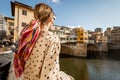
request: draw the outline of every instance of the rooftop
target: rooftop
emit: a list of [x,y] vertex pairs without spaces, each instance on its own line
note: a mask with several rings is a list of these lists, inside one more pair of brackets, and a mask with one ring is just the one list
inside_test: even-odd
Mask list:
[[5,16],[5,19],[9,19],[14,20],[14,18]]
[[27,8],[28,9],[33,10],[32,6],[27,5],[19,2],[17,1],[12,2],[11,0],[11,8],[12,16],[15,16],[15,12],[14,14],[15,10],[15,5],[16,5]]

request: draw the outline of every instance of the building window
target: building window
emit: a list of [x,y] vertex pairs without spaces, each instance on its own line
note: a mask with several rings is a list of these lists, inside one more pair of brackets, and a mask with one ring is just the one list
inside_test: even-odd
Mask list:
[[77,38],[74,38],[74,40],[77,40]]
[[83,38],[80,38],[80,40],[83,40]]
[[14,23],[13,22],[9,22],[9,26],[14,26]]
[[3,30],[3,25],[0,25],[0,30]]
[[62,32],[59,33],[62,35]]
[[59,39],[62,41],[62,38]]
[[67,39],[68,41],[68,38]]
[[57,30],[57,27],[55,27],[55,30]]
[[22,14],[25,15],[27,15],[27,11],[26,10],[22,10]]
[[3,24],[3,20],[0,20],[0,24]]
[[26,23],[24,22],[22,22],[22,27],[25,27]]
[[86,37],[85,40],[88,40]]

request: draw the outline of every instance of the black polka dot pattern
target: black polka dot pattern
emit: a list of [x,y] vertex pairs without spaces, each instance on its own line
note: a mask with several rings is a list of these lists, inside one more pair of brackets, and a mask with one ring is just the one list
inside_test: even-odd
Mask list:
[[31,54],[29,58],[26,62],[25,66],[24,75],[22,80],[61,80],[60,78],[61,76],[62,80],[71,80],[64,72],[60,71],[59,66],[59,60],[60,46],[60,42],[58,37],[54,36],[51,32],[47,31],[43,31],[43,33],[39,39],[37,41]]

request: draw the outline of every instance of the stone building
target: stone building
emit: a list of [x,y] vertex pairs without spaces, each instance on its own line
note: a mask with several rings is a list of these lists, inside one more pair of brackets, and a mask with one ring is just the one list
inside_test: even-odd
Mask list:
[[120,26],[114,26],[111,32],[111,43],[109,47],[111,48],[109,49],[120,49]]
[[90,39],[93,40],[94,40],[95,43],[100,43],[104,40],[102,39],[106,39],[102,37],[104,36],[102,32],[102,28],[96,28],[94,32],[91,33],[89,32],[91,35]]
[[92,34],[95,32],[93,31],[88,30],[88,44],[94,44],[95,43],[95,39]]
[[[0,14],[0,39],[3,40],[4,39],[5,41],[10,34],[11,34],[10,31],[13,31],[14,23],[14,18],[3,16],[5,15]],[[11,37],[13,38],[13,34]]]
[[96,27],[95,32],[102,32],[104,30],[101,28],[97,28]]
[[54,28],[49,31],[52,31],[55,35],[59,35],[61,42],[61,43],[72,42],[70,41],[74,42],[74,33],[72,29],[72,28],[64,26],[62,26],[54,25]]
[[10,40],[12,40],[14,36],[14,18],[9,17],[5,17],[6,24],[7,30],[7,38]]
[[0,14],[0,40],[3,40],[6,36],[6,31],[7,29],[5,20],[4,15]]
[[111,38],[112,42],[116,43],[120,43],[120,26],[114,26],[111,32]]
[[4,15],[0,14],[0,30],[6,30],[7,29],[5,19]]
[[112,29],[111,28],[107,28],[107,30],[105,30],[104,35],[105,36],[107,37],[107,43],[111,43],[112,42],[111,39],[111,33]]

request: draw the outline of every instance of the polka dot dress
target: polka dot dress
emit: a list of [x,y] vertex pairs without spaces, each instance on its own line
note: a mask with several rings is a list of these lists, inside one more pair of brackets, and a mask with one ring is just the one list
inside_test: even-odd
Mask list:
[[60,41],[58,37],[59,36],[53,35],[53,33],[49,31],[42,31],[42,34],[38,39],[30,56],[28,60],[26,61],[25,68],[23,75],[23,79],[21,80],[74,80],[72,76],[66,74],[65,72],[61,71],[60,72],[59,63],[59,55],[61,46],[60,45]]

